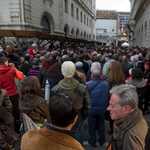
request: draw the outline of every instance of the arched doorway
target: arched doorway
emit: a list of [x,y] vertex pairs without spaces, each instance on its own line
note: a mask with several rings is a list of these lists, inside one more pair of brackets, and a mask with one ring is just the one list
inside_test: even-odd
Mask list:
[[51,33],[51,30],[49,22],[47,17],[45,16],[43,16],[41,22],[41,26],[42,24],[43,30],[42,31],[47,33]]

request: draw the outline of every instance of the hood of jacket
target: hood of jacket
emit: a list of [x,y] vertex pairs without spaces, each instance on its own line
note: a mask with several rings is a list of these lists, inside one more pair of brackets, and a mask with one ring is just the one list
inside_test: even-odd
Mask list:
[[137,88],[142,88],[147,85],[146,84],[146,83],[144,79],[140,80],[135,79],[133,80],[134,79],[130,79],[125,81],[128,85],[132,85]]
[[108,62],[113,63],[111,62],[116,61],[114,59],[110,59],[105,62]]
[[72,91],[72,92],[78,87],[79,83],[80,82],[74,79],[65,79],[61,80],[58,84],[63,90],[68,91]]
[[2,65],[0,67],[0,72],[1,74],[5,73],[10,70],[11,67],[10,66]]
[[26,111],[32,110],[32,109],[41,103],[42,103],[42,97],[35,95],[31,96],[33,97],[26,95],[28,94],[23,94],[25,95],[21,96],[20,102],[20,106],[21,110]]

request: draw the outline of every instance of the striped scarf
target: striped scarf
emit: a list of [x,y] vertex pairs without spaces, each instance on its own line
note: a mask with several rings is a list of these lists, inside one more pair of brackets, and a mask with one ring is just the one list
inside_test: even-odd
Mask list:
[[128,115],[121,119],[115,121],[114,124],[113,138],[114,139],[118,139],[121,132],[122,132],[121,128],[122,129],[126,126],[127,122],[127,120],[135,111],[136,110],[133,111]]

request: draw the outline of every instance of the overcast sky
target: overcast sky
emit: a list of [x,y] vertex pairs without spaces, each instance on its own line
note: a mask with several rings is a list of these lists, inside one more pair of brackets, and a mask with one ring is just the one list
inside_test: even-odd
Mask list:
[[96,9],[103,10],[110,10],[123,11],[130,12],[130,2],[129,1],[131,0],[96,0]]

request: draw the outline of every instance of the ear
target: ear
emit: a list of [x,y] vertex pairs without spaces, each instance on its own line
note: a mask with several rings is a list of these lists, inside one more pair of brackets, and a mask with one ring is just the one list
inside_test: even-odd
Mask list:
[[129,105],[125,105],[124,107],[125,115],[127,115],[131,113],[131,107]]
[[78,115],[73,119],[72,124],[74,125],[76,123],[78,116]]

